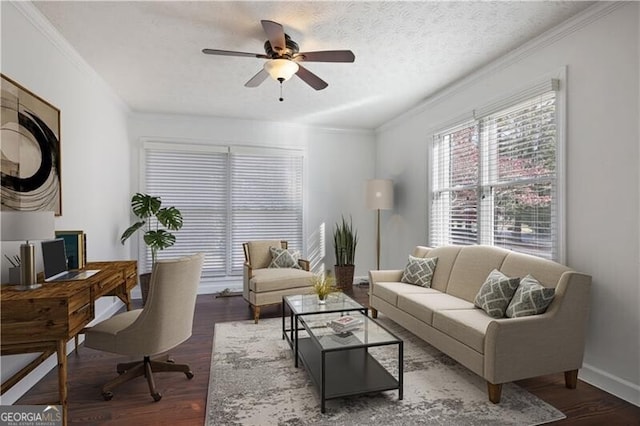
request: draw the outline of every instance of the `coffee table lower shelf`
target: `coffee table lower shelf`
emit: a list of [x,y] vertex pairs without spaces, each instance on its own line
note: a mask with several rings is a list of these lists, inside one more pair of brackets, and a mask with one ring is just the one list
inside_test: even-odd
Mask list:
[[400,401],[402,398],[402,382],[394,377],[371,355],[365,347],[348,349],[324,350],[324,375],[322,358],[323,352],[308,338],[300,338],[298,344],[299,355],[319,392],[321,399],[321,412],[325,413],[325,400],[360,395],[377,392],[398,389]]

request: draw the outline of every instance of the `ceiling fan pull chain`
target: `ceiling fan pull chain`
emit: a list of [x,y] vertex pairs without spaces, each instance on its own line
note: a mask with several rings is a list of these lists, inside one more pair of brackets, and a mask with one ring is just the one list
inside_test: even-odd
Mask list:
[[283,78],[278,78],[278,80],[280,84],[280,95],[279,100],[281,103],[284,99],[283,100],[282,89],[282,84],[284,80]]

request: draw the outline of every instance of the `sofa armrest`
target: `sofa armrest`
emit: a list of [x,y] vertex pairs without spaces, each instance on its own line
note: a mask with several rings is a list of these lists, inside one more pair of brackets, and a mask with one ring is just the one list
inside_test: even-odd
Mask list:
[[298,264],[303,270],[308,271],[310,270],[310,261],[305,259],[299,259],[298,262]]
[[369,273],[370,284],[373,285],[378,282],[399,282],[402,276],[403,270],[370,270]]
[[591,277],[571,271],[563,274],[556,288],[556,296],[545,314],[516,318],[507,318],[492,321],[487,328],[484,345],[485,351],[484,377],[490,382],[497,384],[541,375],[580,369],[582,365],[586,335]]

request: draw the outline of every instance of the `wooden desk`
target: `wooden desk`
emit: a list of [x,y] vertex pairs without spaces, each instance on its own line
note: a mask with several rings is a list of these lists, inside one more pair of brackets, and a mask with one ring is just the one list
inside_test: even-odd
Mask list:
[[59,391],[60,403],[63,408],[63,424],[67,425],[67,368],[66,343],[77,335],[95,316],[95,301],[102,296],[116,296],[125,303],[128,311],[131,307],[130,290],[137,285],[137,261],[113,261],[109,262],[91,262],[86,265],[86,269],[97,269],[101,271],[86,280],[45,283],[38,289],[27,291],[17,291],[8,285],[3,285],[0,290],[0,355],[32,353],[42,353],[39,357],[13,376],[2,383],[0,391],[3,394],[51,355],[57,352]]

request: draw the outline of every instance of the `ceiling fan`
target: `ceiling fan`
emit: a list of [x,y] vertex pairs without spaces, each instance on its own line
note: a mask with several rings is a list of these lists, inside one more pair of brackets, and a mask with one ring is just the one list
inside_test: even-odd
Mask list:
[[[245,83],[245,87],[257,87],[269,76],[282,83],[290,78],[295,74],[306,83],[316,90],[321,90],[329,86],[326,82],[300,64],[302,62],[354,62],[355,56],[351,50],[340,50],[305,52],[299,52],[299,45],[285,33],[282,25],[276,22],[268,20],[260,20],[268,39],[264,44],[265,54],[249,53],[205,48],[201,51],[206,54],[229,56],[251,57],[267,59],[262,70]],[[283,100],[282,95],[279,100]]]

